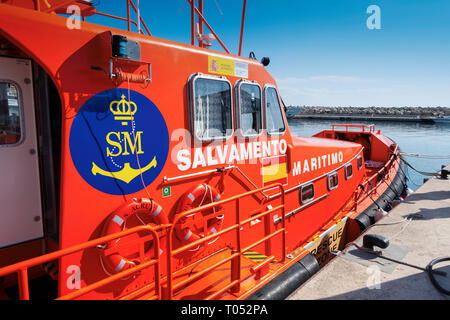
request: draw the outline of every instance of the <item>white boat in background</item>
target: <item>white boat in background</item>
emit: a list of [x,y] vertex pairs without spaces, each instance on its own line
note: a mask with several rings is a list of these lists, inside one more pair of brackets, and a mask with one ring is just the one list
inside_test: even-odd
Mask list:
[[303,109],[300,107],[294,107],[290,106],[285,108],[285,112],[287,119],[291,119],[292,118],[299,113]]
[[450,116],[440,116],[434,119],[432,120],[436,123],[445,124],[450,124]]

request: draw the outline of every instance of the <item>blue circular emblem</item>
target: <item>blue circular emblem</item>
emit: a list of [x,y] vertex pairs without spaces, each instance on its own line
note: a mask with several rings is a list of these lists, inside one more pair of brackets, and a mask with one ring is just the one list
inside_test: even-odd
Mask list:
[[168,155],[169,145],[169,134],[164,118],[155,104],[143,95],[133,90],[121,89],[111,89],[99,93],[89,99],[80,109],[74,119],[70,134],[70,150],[73,162],[79,174],[93,187],[108,194],[121,195],[131,194],[139,191],[153,182],[163,169]]

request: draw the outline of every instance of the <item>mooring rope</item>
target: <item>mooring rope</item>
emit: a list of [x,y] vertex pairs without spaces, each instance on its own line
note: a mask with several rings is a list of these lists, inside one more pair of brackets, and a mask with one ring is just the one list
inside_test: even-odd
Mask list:
[[420,158],[437,159],[450,159],[450,155],[427,155],[411,153],[401,152],[400,151],[400,155],[403,156],[413,157]]
[[401,154],[401,158],[403,162],[404,161],[406,165],[407,165],[412,169],[420,174],[428,176],[438,176],[440,171],[440,170],[436,172],[429,172],[421,171],[412,166]]

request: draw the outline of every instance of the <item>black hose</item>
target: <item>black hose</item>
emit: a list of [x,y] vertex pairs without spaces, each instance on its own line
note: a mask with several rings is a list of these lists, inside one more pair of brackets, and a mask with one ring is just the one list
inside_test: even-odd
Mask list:
[[362,247],[358,245],[353,242],[346,244],[346,248],[350,244],[354,245],[358,249],[365,252],[375,255],[380,258],[386,259],[397,263],[405,265],[425,271],[426,271],[434,287],[439,291],[447,295],[450,295],[450,291],[442,287],[439,283],[435,277],[436,274],[443,276],[447,276],[448,274],[444,272],[436,270],[433,270],[433,266],[438,263],[446,261],[450,261],[450,257],[437,258],[433,260],[427,265],[425,269],[420,267],[390,258],[382,255],[380,251],[375,251],[366,247]]
[[433,260],[427,265],[426,270],[432,283],[438,291],[447,295],[450,295],[450,291],[442,287],[437,280],[433,271],[433,266],[438,263],[445,261],[450,261],[450,257],[445,257],[441,258],[437,258]]

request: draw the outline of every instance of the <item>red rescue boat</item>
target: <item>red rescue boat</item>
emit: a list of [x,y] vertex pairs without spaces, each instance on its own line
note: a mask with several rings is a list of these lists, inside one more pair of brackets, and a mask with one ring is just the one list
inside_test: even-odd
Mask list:
[[[191,44],[183,44],[153,37],[146,26],[135,3],[126,0],[126,18],[100,13],[90,1],[36,0],[5,0],[0,6],[0,196],[2,207],[0,232],[0,299],[56,298],[63,299],[283,299],[331,259],[331,251],[341,249],[389,209],[390,203],[405,191],[405,176],[398,145],[370,125],[337,125],[312,137],[299,137],[291,134],[275,80],[266,69],[269,59],[258,60],[241,56],[242,29],[238,56],[231,54],[203,16],[203,1],[188,0],[191,10]],[[92,15],[101,15],[127,22],[127,31],[86,22]],[[218,41],[224,52],[207,49],[211,41]],[[130,19],[132,11],[137,11],[137,22]],[[78,13],[82,21],[72,19]],[[245,13],[244,1],[242,27]]]

